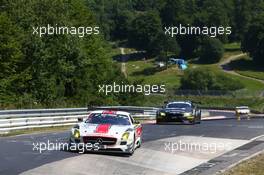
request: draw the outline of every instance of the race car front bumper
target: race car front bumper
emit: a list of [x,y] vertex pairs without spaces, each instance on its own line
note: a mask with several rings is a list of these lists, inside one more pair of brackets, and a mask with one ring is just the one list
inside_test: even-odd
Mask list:
[[96,140],[87,140],[86,136],[82,136],[79,138],[70,137],[70,141],[69,144],[71,148],[70,149],[71,151],[75,151],[82,150],[89,152],[112,152],[125,153],[129,153],[131,149],[132,149],[134,145],[133,142],[124,141],[120,141],[122,140],[116,138],[112,140],[117,140],[113,143],[107,142],[103,139],[101,141],[100,139]]
[[193,123],[195,119],[196,118],[192,115],[185,116],[184,114],[180,113],[174,113],[176,114],[168,113],[163,113],[161,116],[161,114],[157,116],[157,123],[162,124],[171,124],[188,123]]

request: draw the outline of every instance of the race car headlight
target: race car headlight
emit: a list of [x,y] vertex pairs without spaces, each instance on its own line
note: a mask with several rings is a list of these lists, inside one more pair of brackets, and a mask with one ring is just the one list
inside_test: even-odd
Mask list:
[[166,116],[166,113],[162,112],[161,111],[160,116]]
[[121,139],[126,141],[127,139],[128,141],[129,136],[129,132],[125,132],[122,136],[122,138]]
[[73,133],[73,137],[76,138],[80,138],[80,131],[77,129],[75,129]]
[[188,112],[189,113],[184,113],[184,117],[192,117],[192,113]]

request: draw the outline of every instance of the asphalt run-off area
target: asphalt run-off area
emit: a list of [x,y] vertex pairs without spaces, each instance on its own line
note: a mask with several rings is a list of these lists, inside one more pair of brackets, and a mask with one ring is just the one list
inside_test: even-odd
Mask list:
[[[264,133],[264,118],[260,118],[242,119],[240,122],[233,118],[218,120],[210,120],[202,121],[201,124],[193,125],[169,125],[143,124],[143,143],[140,148],[136,150],[133,156],[125,156],[121,154],[105,153],[87,153],[82,154],[61,150],[48,150],[40,152],[33,149],[33,143],[42,142],[67,142],[70,132],[68,131],[37,134],[30,134],[17,136],[5,137],[0,138],[0,174],[8,175],[19,174],[29,175],[42,174],[186,174],[199,174],[199,172],[211,174],[224,168],[223,165],[233,163],[245,157],[255,153],[259,150],[263,150],[263,140],[262,136]],[[254,147],[254,150],[251,154],[250,149]],[[221,157],[221,164],[217,160]],[[226,116],[231,114],[222,114]]]

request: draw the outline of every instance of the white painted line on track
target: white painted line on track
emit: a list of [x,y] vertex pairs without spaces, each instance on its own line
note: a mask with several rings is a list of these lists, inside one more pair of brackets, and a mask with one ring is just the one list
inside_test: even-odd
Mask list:
[[[227,119],[231,117],[221,116],[210,116],[208,117],[204,117],[200,120],[214,120],[223,119]],[[148,121],[143,121],[142,124],[155,124],[156,122],[156,120],[146,120]]]
[[202,118],[202,120],[213,120],[222,119],[226,119],[229,117],[223,116],[212,116],[208,117]]
[[252,140],[250,141],[257,140],[263,137],[264,139],[264,134],[262,135],[260,135],[255,137],[249,140]]
[[208,110],[206,111],[213,112],[222,112],[231,113],[235,113],[235,111],[233,110]]

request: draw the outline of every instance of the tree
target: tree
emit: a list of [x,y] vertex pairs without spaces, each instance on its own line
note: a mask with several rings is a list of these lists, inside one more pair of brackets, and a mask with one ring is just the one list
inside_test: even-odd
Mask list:
[[264,12],[257,17],[254,19],[254,23],[252,23],[249,27],[248,31],[245,33],[244,38],[242,42],[241,47],[244,52],[248,52],[255,62],[264,63],[264,34],[263,36],[264,28],[264,22],[263,20],[264,16]]
[[214,38],[207,37],[203,42],[200,55],[200,61],[206,63],[215,63],[219,61],[223,55],[224,51],[224,49],[223,45],[218,39]]
[[[204,1],[199,1],[199,3],[197,6],[200,10],[196,13],[193,15],[195,16],[194,25],[197,26],[204,27],[202,26],[213,27],[219,27],[217,26],[229,27],[231,23],[230,19],[228,15],[229,14],[226,6],[225,3],[226,0],[218,1],[220,0],[202,0]],[[218,37],[222,42],[226,42],[229,40],[228,39],[227,35],[220,35],[216,37]]]
[[200,38],[201,38],[200,36],[190,35],[182,35],[178,37],[177,40],[181,48],[181,50],[180,55],[185,58],[192,58],[197,56],[197,54],[196,52],[201,44]]
[[156,1],[150,0],[133,0],[132,2],[130,1],[131,4],[133,4],[135,10],[140,11],[145,11],[156,10],[160,10],[164,5],[165,1],[163,0],[154,0]]
[[153,42],[158,36],[161,32],[161,21],[157,13],[152,11],[144,13],[138,15],[132,22],[130,27],[129,38],[129,43],[134,47],[141,50],[143,49],[147,51],[149,55],[153,55],[153,50],[152,46]]
[[[108,40],[127,39],[126,31],[129,25],[127,25],[134,16],[133,7],[134,3],[133,1],[107,0],[88,0],[90,1],[86,1],[86,6],[87,5],[89,9],[91,9],[95,17],[97,22],[100,27],[100,31],[104,34],[104,38]],[[120,34],[120,36],[118,32],[122,32]]]
[[[22,48],[23,35],[21,35],[21,29],[13,22],[11,20],[5,12],[1,12],[0,15],[0,70],[0,104],[11,103],[13,103],[16,92],[10,90],[17,86],[17,84],[16,83],[14,87],[11,82],[18,77],[17,72],[19,72],[21,68],[20,65],[23,59]],[[23,76],[24,80],[28,78],[27,76]]]
[[192,22],[192,17],[194,12],[188,14],[187,11],[189,12],[190,9],[195,9],[194,4],[183,0],[167,0],[165,5],[161,10],[160,15],[164,26],[173,26],[177,24],[181,24],[186,25],[189,23],[190,25]]
[[93,102],[118,103],[119,98],[114,95],[106,96],[98,93],[98,85],[124,79],[119,68],[113,65],[111,58],[108,44],[106,44],[100,35],[91,35],[81,38],[77,35],[63,34],[59,35],[47,35],[40,37],[36,35],[32,35],[32,26],[37,27],[50,25],[55,26],[67,26],[71,27],[88,26],[96,26],[96,22],[91,12],[86,6],[84,1],[60,1],[56,0],[38,1],[19,1],[11,0],[5,2],[5,7],[0,15],[1,30],[0,41],[0,47],[1,69],[1,76],[6,78],[0,84],[0,92],[7,90],[10,95],[9,99],[13,98],[14,104],[20,99],[26,98],[44,105],[54,105],[55,102],[59,102],[58,106],[64,102],[83,106]]
[[242,40],[244,35],[248,29],[248,28],[250,24],[251,18],[252,2],[251,2],[248,0],[234,0],[235,4],[234,2],[234,23],[232,35],[234,35],[234,39],[238,41],[240,41]]
[[150,43],[153,51],[152,52],[159,56],[160,52],[165,52],[168,57],[168,55],[169,53],[174,55],[177,56],[180,54],[180,47],[175,38],[170,37],[164,34],[165,33],[161,33]]
[[133,18],[133,16],[132,12],[128,11],[129,10],[124,10],[122,13],[118,14],[118,15],[115,19],[115,24],[116,28],[115,29],[112,33],[113,33],[114,38],[119,39],[127,39],[128,37],[129,31],[129,27]]
[[184,73],[184,75],[181,79],[181,84],[180,89],[191,90],[209,90],[213,89],[213,85],[215,81],[215,77],[213,73],[211,71],[204,69],[193,69]]
[[153,54],[154,52],[156,56],[157,54],[159,58],[163,58],[161,59],[166,62],[166,69],[168,65],[168,58],[169,54],[171,55],[178,56],[180,53],[181,49],[175,38],[170,37],[164,34],[165,33],[160,33],[153,41],[151,47],[153,50]]
[[13,23],[7,15],[6,13],[0,13],[0,27],[1,25],[0,31],[1,35],[0,36],[0,71],[1,69],[0,75],[0,79],[2,79],[15,73],[18,68],[18,64],[21,58],[22,58],[21,47],[21,36],[19,33],[21,32],[19,28]]

